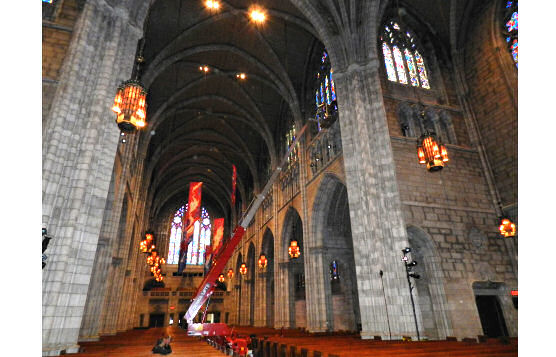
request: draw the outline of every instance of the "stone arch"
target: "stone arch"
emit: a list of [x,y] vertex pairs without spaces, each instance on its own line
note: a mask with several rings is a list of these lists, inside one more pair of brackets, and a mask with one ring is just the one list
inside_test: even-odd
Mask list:
[[[286,311],[289,313],[286,319],[289,323],[289,328],[295,328],[306,327],[306,323],[307,309],[305,297],[305,271],[304,256],[306,252],[304,248],[302,221],[299,214],[295,208],[290,207],[287,212],[284,220],[281,239],[282,249],[282,260],[285,264],[285,278],[287,282],[287,290],[284,292],[286,296],[282,295],[282,299],[287,305]],[[289,257],[288,250],[290,241],[295,238],[300,248],[301,254],[300,258],[292,259]]]
[[247,277],[246,281],[248,289],[249,307],[249,319],[248,323],[250,326],[254,326],[255,316],[255,287],[256,271],[257,267],[255,259],[255,247],[252,241],[249,245],[247,256]]
[[[311,228],[315,246],[322,247],[322,266],[319,270],[323,272],[324,301],[326,312],[326,329],[331,330],[357,330],[361,320],[359,306],[353,247],[347,190],[346,186],[334,175],[326,173],[317,192],[316,199],[313,205]],[[335,261],[339,264],[340,278],[336,281],[331,281],[330,267],[331,261]]]
[[409,137],[418,137],[421,131],[419,122],[416,120],[417,118],[414,108],[409,104],[405,102],[401,102],[398,107],[398,120],[402,136]]
[[453,144],[457,144],[457,139],[454,128],[452,118],[449,112],[445,110],[440,110],[438,114],[439,116],[439,124],[441,129],[442,135],[442,140],[447,143]]
[[263,277],[262,282],[263,288],[262,290],[265,295],[265,313],[264,317],[266,327],[274,327],[274,315],[275,296],[274,273],[275,269],[274,248],[274,237],[271,230],[267,228],[264,233],[261,248],[261,254],[265,254],[268,262],[266,270],[262,275]]
[[452,336],[452,329],[450,320],[448,317],[448,307],[444,285],[444,274],[440,264],[441,260],[430,236],[422,229],[416,226],[408,225],[407,230],[409,244],[412,250],[411,255],[412,260],[417,261],[418,265],[413,270],[420,275],[420,279],[412,279],[416,287],[417,302],[417,307],[420,312],[421,325],[423,330],[423,335],[431,339],[444,339],[448,336]]

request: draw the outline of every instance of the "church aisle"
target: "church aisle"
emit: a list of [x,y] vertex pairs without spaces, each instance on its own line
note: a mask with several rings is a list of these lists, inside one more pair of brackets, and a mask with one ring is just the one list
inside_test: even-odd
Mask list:
[[[151,351],[156,341],[164,332],[166,328],[152,328],[144,330],[135,330],[123,332],[113,336],[102,337],[100,341],[80,343],[82,353],[74,354],[75,356],[91,356],[99,357],[103,356],[118,357],[129,357],[158,356]],[[167,331],[173,338],[171,345],[173,353],[169,356],[187,356],[196,357],[200,356],[213,357],[220,357],[224,354],[216,350],[205,342],[195,337],[188,337],[185,330],[179,328],[171,327]]]

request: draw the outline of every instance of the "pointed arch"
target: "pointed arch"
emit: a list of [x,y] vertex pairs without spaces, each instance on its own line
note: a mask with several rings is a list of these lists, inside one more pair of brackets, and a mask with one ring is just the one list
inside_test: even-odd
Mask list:
[[420,317],[424,335],[431,339],[444,339],[452,334],[451,322],[447,314],[447,303],[446,294],[444,288],[444,274],[442,269],[440,257],[431,238],[422,228],[409,224],[406,228],[411,249],[411,259],[418,262],[415,271],[422,277],[419,279],[415,279],[417,300],[418,308],[420,312]]

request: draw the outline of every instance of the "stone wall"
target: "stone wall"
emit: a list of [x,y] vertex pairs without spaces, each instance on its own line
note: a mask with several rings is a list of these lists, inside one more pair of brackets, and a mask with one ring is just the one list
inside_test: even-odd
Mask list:
[[[487,157],[492,169],[496,187],[500,195],[502,206],[517,205],[517,83],[517,69],[509,52],[502,33],[503,25],[500,13],[499,2],[486,2],[473,9],[464,46],[464,71],[468,89],[467,96],[475,116]],[[514,206],[512,211],[517,211]]]
[[[45,126],[45,121],[53,99],[58,83],[61,67],[65,58],[73,32],[73,28],[78,17],[82,10],[82,7],[77,0],[66,0],[61,2],[56,11],[57,16],[50,18],[43,18],[42,33],[42,75],[43,79],[42,88],[42,94],[43,126]],[[43,4],[43,6],[55,6]]]

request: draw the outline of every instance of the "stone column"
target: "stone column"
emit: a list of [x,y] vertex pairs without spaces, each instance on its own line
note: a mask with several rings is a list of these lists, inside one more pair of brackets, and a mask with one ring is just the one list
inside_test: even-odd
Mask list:
[[305,284],[307,316],[307,329],[311,332],[322,332],[326,331],[328,327],[327,320],[327,310],[326,301],[324,279],[323,274],[324,270],[323,257],[323,248],[311,247],[313,248],[305,248],[304,256],[305,276]]
[[400,259],[402,255],[401,250],[408,245],[395,172],[395,167],[378,73],[379,62],[375,57],[362,64],[352,63],[344,69],[335,71],[335,80],[337,88],[344,162],[350,213],[362,327],[361,338],[369,338],[377,334],[388,338],[388,329],[384,299],[382,295],[379,271],[384,270],[384,282],[390,318],[390,325],[393,337],[397,337],[405,335],[416,336],[415,325],[404,267]]
[[290,302],[289,290],[290,292],[289,283],[289,262],[279,262],[277,266],[275,285],[275,318],[274,327],[277,328],[285,327],[286,328],[290,327],[290,307],[289,300]]
[[43,271],[43,320],[42,333],[43,355],[59,355],[62,350],[68,353],[78,352],[77,342],[103,218],[119,133],[114,121],[114,115],[110,110],[117,84],[130,75],[137,42],[141,35],[141,30],[128,24],[129,17],[126,10],[112,8],[102,0],[89,0],[86,5],[76,25],[46,126],[43,139],[43,223],[53,238],[48,250],[49,263]]

